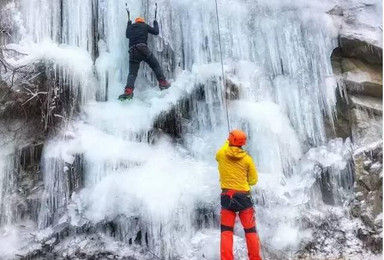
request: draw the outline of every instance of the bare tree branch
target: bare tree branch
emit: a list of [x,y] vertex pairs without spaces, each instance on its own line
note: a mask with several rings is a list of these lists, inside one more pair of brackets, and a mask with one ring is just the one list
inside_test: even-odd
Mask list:
[[32,96],[21,105],[23,106],[30,101],[35,98],[39,96],[40,95],[46,95],[49,93],[45,92],[39,92],[37,88],[35,92],[33,92],[29,89],[23,86],[24,89],[28,91],[26,92],[30,92],[28,94]]
[[8,72],[8,68],[7,70],[8,66],[8,65],[3,58],[0,58],[0,62],[3,66],[5,70],[5,72]]

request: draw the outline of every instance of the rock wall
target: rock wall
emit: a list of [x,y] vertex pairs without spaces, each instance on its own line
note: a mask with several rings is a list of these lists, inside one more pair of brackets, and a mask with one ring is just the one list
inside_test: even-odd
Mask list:
[[366,227],[358,229],[358,237],[364,242],[366,247],[376,253],[382,252],[382,212],[383,190],[382,186],[383,178],[382,172],[383,168],[383,155],[382,142],[380,141],[363,147],[356,149],[354,155],[356,180],[355,185],[355,199],[353,203],[351,212],[354,217],[360,218]]
[[[380,29],[360,22],[356,14],[352,16],[352,9],[359,10],[364,13],[366,8],[370,8],[369,5],[346,8],[336,8],[330,13],[336,16],[340,26],[339,47],[334,50],[331,57],[334,73],[338,79],[339,93],[337,108],[336,135],[342,137],[351,136],[354,147],[353,157],[355,178],[354,193],[355,197],[352,203],[351,212],[352,216],[361,220],[365,227],[357,230],[358,236],[363,242],[365,246],[375,253],[382,253],[382,247],[382,158],[383,154],[382,143],[382,113],[382,99],[383,95],[382,72],[382,43],[378,40],[372,39],[367,32],[373,32],[377,35],[381,35]],[[367,33],[357,33],[363,31]]]

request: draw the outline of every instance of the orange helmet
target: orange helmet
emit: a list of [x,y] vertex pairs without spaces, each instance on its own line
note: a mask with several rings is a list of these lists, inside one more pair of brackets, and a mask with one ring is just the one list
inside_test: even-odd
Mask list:
[[239,147],[245,145],[247,140],[247,136],[246,135],[243,131],[239,130],[234,130],[230,132],[228,137],[229,145],[233,146],[237,146]]
[[139,17],[135,19],[135,23],[145,23],[145,19],[143,17]]

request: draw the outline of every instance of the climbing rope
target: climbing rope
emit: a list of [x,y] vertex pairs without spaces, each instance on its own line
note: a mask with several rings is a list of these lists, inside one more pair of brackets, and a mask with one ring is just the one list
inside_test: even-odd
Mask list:
[[221,90],[222,96],[224,103],[224,107],[226,112],[226,116],[227,122],[228,132],[230,132],[231,131],[230,124],[228,108],[228,100],[226,99],[225,92],[225,82],[224,84],[225,78],[225,73],[224,68],[223,55],[221,39],[220,24],[219,19],[218,4],[218,0],[215,0],[216,8],[217,27],[219,39],[220,56],[221,60],[222,78],[222,86]]

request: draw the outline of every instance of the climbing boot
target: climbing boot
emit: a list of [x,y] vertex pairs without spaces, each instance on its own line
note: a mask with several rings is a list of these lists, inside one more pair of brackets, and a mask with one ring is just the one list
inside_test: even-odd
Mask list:
[[171,85],[166,79],[161,79],[163,80],[159,80],[159,86],[160,90],[164,90],[169,88]]
[[124,93],[125,94],[120,95],[119,98],[120,101],[130,100],[132,99],[134,94],[133,93],[133,88],[126,87]]

